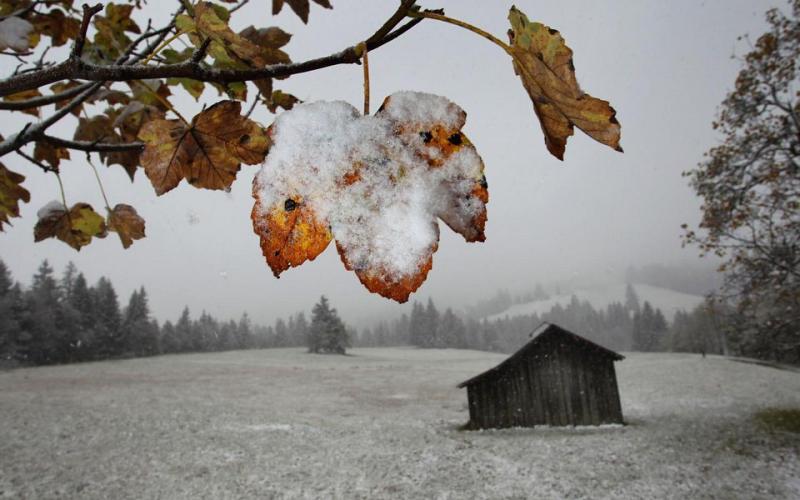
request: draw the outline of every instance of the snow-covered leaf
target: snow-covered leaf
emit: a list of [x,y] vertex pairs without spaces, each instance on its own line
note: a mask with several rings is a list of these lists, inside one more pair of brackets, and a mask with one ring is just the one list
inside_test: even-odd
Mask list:
[[17,52],[24,52],[29,48],[30,44],[29,36],[34,26],[23,18],[12,16],[0,21],[0,50],[10,49]]
[[483,241],[488,197],[482,162],[474,147],[461,131],[466,116],[462,109],[444,97],[415,92],[400,92],[388,97],[375,116],[361,116],[353,106],[343,102],[320,102],[298,105],[278,117],[269,130],[273,144],[265,163],[255,180],[253,193],[256,201],[252,214],[255,232],[260,236],[263,254],[276,276],[288,268],[312,259],[322,252],[333,237],[346,268],[354,271],[369,290],[403,303],[422,284],[431,268],[439,237],[438,216],[468,241]]

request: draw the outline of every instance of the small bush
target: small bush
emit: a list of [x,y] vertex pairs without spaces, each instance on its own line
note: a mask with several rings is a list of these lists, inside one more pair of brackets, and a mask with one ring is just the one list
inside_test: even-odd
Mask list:
[[772,431],[783,431],[796,433],[800,433],[800,408],[768,408],[755,413],[755,419]]

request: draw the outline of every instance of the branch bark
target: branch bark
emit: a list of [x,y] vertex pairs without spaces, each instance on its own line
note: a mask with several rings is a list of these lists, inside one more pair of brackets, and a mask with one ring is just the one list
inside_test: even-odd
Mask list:
[[[36,88],[65,79],[75,79],[99,82],[112,81],[123,81],[177,77],[190,78],[206,82],[224,83],[250,81],[268,78],[278,78],[317,70],[336,65],[357,63],[361,60],[356,44],[337,53],[297,63],[271,65],[263,68],[236,70],[215,69],[204,66],[198,61],[191,60],[180,63],[157,66],[147,66],[131,64],[98,65],[76,58],[72,58],[45,69],[31,73],[14,76],[0,81],[0,97],[29,89]],[[421,21],[421,19],[415,19],[392,32],[413,5],[416,0],[404,0],[394,15],[377,30],[366,42],[368,50],[372,51],[393,40]]]

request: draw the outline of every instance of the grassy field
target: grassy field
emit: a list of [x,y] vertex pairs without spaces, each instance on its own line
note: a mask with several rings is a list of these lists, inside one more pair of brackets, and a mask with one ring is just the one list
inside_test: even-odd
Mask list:
[[501,355],[473,351],[396,349],[354,349],[351,356],[308,355],[298,348],[168,356],[156,358],[25,369],[0,373],[0,497],[33,498],[603,498],[800,498],[800,434],[773,422],[776,410],[784,420],[800,407],[800,373],[697,355],[631,354],[617,366],[626,425],[595,428],[547,428],[468,432],[457,430],[468,418],[465,392],[454,385],[502,360]]

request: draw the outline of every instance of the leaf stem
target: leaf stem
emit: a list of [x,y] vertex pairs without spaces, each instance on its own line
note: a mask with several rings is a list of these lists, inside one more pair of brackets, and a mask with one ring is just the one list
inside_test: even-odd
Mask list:
[[107,211],[111,213],[111,208],[103,185],[98,172],[94,165],[91,161],[89,152],[87,154],[87,162],[92,169],[99,186]]
[[429,11],[408,11],[406,16],[419,19],[424,18],[432,19],[452,24],[461,27],[479,35],[497,45],[503,49],[507,53],[513,57],[511,47],[507,44],[491,34],[475,26],[457,19],[451,18],[445,15]]
[[370,85],[369,72],[368,49],[366,43],[362,43],[363,49],[363,69],[364,103],[364,116],[369,115],[370,101]]
[[180,30],[173,35],[165,40],[155,49],[148,55],[142,63],[142,65],[147,65],[158,53],[175,40],[181,36],[186,33],[186,31]]
[[66,200],[64,186],[59,172],[56,170],[54,173],[57,179],[59,187],[62,203],[64,207],[68,214],[69,211]]

